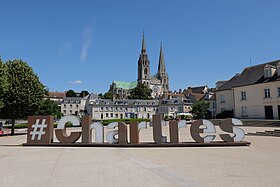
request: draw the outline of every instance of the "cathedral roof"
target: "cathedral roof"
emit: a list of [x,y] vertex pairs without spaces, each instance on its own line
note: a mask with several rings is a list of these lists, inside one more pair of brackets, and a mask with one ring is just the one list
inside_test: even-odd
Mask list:
[[127,82],[117,81],[113,81],[113,82],[116,86],[116,88],[120,88],[128,90],[131,89],[135,88],[137,85],[137,81],[131,82]]

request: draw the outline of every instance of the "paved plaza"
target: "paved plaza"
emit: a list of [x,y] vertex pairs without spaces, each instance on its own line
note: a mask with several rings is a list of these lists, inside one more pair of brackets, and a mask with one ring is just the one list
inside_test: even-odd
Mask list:
[[[251,146],[239,147],[201,147],[161,148],[112,148],[106,147],[102,148],[92,147],[24,147],[20,145],[26,142],[26,135],[20,135],[16,136],[4,136],[0,137],[0,169],[1,186],[146,186],[246,186],[280,186],[280,179],[279,175],[280,171],[280,138],[271,136],[246,136],[244,140],[252,142]],[[253,133],[258,131],[273,130],[279,130],[279,128],[271,127],[244,127],[245,133]],[[143,133],[143,139],[150,136],[151,132],[146,131],[147,135]],[[186,134],[187,140],[191,140],[189,134]]]

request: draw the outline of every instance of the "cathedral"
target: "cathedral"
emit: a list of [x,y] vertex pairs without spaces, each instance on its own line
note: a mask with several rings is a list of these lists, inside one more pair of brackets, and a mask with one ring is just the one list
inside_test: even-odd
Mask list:
[[137,86],[137,83],[141,83],[146,85],[150,88],[152,89],[152,94],[151,94],[153,98],[156,98],[163,95],[164,94],[169,92],[169,80],[165,64],[163,51],[161,43],[160,50],[159,61],[158,66],[158,70],[156,74],[151,76],[150,65],[150,63],[146,49],[145,38],[143,32],[142,41],[142,46],[140,55],[138,61],[138,77],[137,81],[133,82],[127,82],[113,81],[113,82],[110,86],[110,91],[117,95],[121,98],[127,98],[129,91]]

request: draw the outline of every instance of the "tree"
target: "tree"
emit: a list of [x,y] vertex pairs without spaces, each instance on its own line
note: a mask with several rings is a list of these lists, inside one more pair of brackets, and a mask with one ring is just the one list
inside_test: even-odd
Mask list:
[[151,95],[152,91],[149,87],[144,84],[140,83],[139,82],[135,88],[131,90],[130,95],[128,98],[131,99],[151,99]]
[[84,97],[90,94],[89,93],[87,90],[83,90],[82,92],[81,90],[81,94],[80,92],[79,97],[83,98]]
[[7,90],[8,87],[7,72],[5,64],[3,63],[1,57],[0,58],[0,109],[4,107],[4,103],[3,98],[4,98],[4,94]]
[[104,97],[102,93],[99,93],[98,96],[100,99],[104,99]]
[[103,99],[113,99],[113,93],[109,91],[105,93],[103,97],[105,98]]
[[41,100],[38,110],[34,113],[37,115],[53,115],[59,118],[61,115],[58,105],[53,101],[49,99],[44,99],[42,100]]
[[11,132],[12,136],[14,133],[14,129],[15,119],[20,119],[25,118],[30,115],[34,115],[37,110],[44,95],[45,91],[43,84],[40,81],[38,77],[34,72],[32,68],[25,62],[21,60],[15,59],[16,60],[6,62],[7,77],[8,85],[7,90],[4,94],[3,99],[5,106],[1,109],[1,113],[2,117],[6,118],[11,119],[12,123],[12,127]]
[[66,92],[66,97],[77,97],[77,95],[75,91],[71,89]]
[[114,99],[112,98],[119,99],[119,95],[118,94],[114,94],[110,91],[106,92],[102,97],[102,94],[97,95],[102,99],[112,99],[110,100]]
[[191,113],[193,114],[194,119],[200,119],[205,118],[206,114],[208,113],[209,103],[206,102],[202,100],[203,101],[199,101],[195,103],[192,105],[192,109]]

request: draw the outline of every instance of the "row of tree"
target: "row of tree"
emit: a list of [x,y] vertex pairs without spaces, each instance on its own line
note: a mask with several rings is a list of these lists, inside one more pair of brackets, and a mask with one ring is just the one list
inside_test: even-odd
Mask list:
[[87,90],[80,91],[82,92],[78,93],[77,93],[73,90],[71,89],[66,92],[66,97],[81,97],[82,98],[90,94],[89,93]]
[[44,100],[44,94],[48,91],[45,87],[40,81],[38,76],[34,72],[32,68],[25,62],[21,60],[17,59],[8,61],[4,63],[0,57],[0,118],[5,119],[11,119],[12,124],[11,133],[13,136],[14,132],[14,125],[16,119],[21,119],[25,118],[30,115],[59,115],[60,112],[57,105],[52,101],[48,100]]

